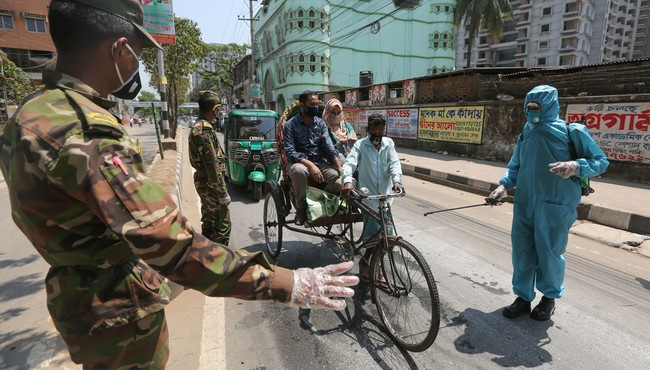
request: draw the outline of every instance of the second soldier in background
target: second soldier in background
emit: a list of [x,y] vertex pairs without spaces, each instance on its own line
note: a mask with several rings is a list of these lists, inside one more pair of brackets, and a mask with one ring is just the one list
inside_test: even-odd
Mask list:
[[194,183],[201,202],[201,210],[202,234],[217,243],[228,245],[231,228],[230,214],[228,206],[231,200],[226,185],[222,170],[222,153],[213,122],[217,116],[219,105],[219,100],[217,94],[211,91],[204,91],[200,93],[198,102],[200,111],[199,116],[191,131],[189,138],[189,152],[191,165],[195,168]]

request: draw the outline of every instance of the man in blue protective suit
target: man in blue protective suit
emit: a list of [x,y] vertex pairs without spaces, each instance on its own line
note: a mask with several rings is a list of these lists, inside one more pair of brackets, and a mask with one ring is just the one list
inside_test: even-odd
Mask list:
[[[562,297],[565,266],[564,254],[567,245],[569,229],[577,218],[577,209],[581,195],[581,187],[577,178],[598,176],[605,171],[609,163],[605,155],[588,133],[585,126],[573,123],[567,128],[566,122],[559,118],[558,90],[552,86],[542,85],[534,88],[527,95],[524,103],[527,119],[523,134],[519,138],[506,173],[499,181],[500,185],[489,195],[491,199],[500,200],[507,195],[507,189],[516,188],[511,238],[512,244],[513,290],[517,297],[513,304],[504,308],[503,315],[511,319],[529,313],[531,318],[541,321],[549,320],[554,311],[556,299]],[[544,295],[541,300],[531,313],[531,303],[535,297],[535,287]],[[572,161],[569,147],[569,132],[578,158]]]

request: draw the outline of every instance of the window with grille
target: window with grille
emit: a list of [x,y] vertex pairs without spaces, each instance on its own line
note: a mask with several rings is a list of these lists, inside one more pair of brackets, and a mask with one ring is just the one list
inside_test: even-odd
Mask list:
[[9,15],[0,15],[0,29],[13,30],[14,26],[13,17]]
[[46,33],[45,20],[41,19],[25,18],[26,23],[26,27],[28,32],[42,33]]

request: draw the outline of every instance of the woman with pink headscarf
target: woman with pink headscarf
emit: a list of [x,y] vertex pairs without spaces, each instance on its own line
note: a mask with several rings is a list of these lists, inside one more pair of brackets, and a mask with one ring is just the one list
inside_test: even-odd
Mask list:
[[357,137],[353,127],[349,122],[345,121],[342,103],[337,99],[330,99],[325,105],[323,114],[323,118],[327,125],[328,125],[330,137],[335,147],[343,158],[340,158],[341,163],[345,162],[345,158],[349,154],[352,147],[357,140]]

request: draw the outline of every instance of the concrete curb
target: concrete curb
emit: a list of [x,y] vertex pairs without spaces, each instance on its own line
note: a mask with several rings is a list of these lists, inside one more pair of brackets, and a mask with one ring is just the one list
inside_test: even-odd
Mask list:
[[182,169],[183,155],[183,148],[182,143],[183,131],[183,127],[178,127],[176,137],[177,146],[176,153],[177,151],[176,174],[176,181],[174,189],[171,193],[172,198],[176,204],[180,212],[182,213],[182,191],[183,173]]
[[[624,230],[634,233],[646,234],[650,232],[650,217],[633,213],[629,211],[589,203],[585,202],[581,202],[578,208],[578,219],[585,220],[622,230]],[[492,183],[453,174],[438,171],[428,168],[402,163],[402,170],[404,174],[435,183],[482,195],[487,195],[498,186],[498,183]],[[513,195],[513,191],[509,191],[509,195]]]
[[[182,200],[183,165],[183,155],[182,136],[183,132],[181,127],[179,127],[177,132],[176,141],[176,149],[167,149],[163,151],[171,156],[175,151],[176,155],[176,162],[174,166],[175,170],[175,179],[173,187],[166,187],[165,189],[170,195],[170,196],[181,212]],[[162,159],[159,150],[149,166],[147,170],[150,174],[157,169],[157,166],[160,166],[162,161],[169,164],[170,158]]]

